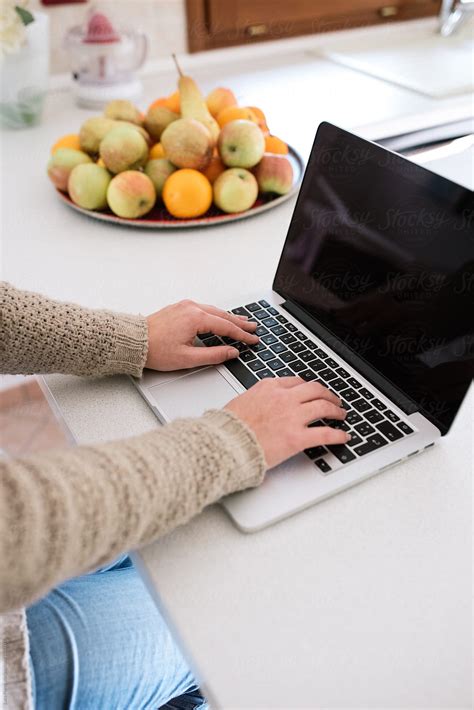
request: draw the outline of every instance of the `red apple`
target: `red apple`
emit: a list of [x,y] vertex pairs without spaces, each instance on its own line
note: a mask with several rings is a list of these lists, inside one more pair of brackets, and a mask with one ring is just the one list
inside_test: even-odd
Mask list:
[[282,195],[289,192],[293,184],[293,169],[289,160],[284,155],[280,155],[265,153],[258,165],[254,168],[253,172],[257,180],[260,192],[265,193],[270,192]]

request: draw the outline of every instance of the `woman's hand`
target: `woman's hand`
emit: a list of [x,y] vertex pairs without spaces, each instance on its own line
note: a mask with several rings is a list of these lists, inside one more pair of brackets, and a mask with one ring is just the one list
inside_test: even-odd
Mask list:
[[351,437],[344,431],[326,426],[308,427],[309,423],[319,419],[334,420],[344,420],[348,413],[342,408],[340,399],[321,384],[313,382],[307,383],[297,376],[262,380],[246,392],[232,400],[225,407],[246,423],[255,434],[263,450],[268,467],[272,468],[292,456],[307,448],[320,445],[345,444]]
[[165,371],[220,363],[238,356],[240,351],[228,345],[205,347],[197,347],[194,343],[195,337],[201,333],[211,332],[216,335],[228,337],[252,345],[258,343],[259,339],[254,333],[257,324],[249,321],[244,317],[234,315],[210,305],[198,304],[190,300],[186,300],[170,305],[147,317],[148,329],[148,353],[145,367]]

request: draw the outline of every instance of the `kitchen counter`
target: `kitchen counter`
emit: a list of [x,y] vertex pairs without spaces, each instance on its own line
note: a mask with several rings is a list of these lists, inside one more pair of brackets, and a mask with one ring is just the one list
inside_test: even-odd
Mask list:
[[[142,551],[140,565],[191,654],[210,695],[220,708],[366,707],[470,707],[470,603],[468,570],[471,538],[469,428],[472,404],[468,400],[449,437],[428,453],[257,535],[245,536],[237,532],[221,510],[213,506],[187,526]],[[75,108],[69,91],[57,89],[48,99],[43,124],[37,128],[2,134],[1,214],[2,224],[2,276],[16,285],[91,306],[146,313],[184,297],[224,305],[240,302],[242,295],[270,285],[294,206],[294,200],[250,220],[206,229],[154,232],[104,225],[69,210],[56,197],[45,173],[49,148],[58,136],[74,131],[92,113]],[[468,115],[472,108],[472,96],[436,100],[347,69],[311,54],[304,41],[274,55],[248,49],[247,60],[206,64],[203,59],[186,58],[184,65],[206,91],[216,85],[230,86],[244,104],[261,106],[267,114],[272,132],[284,138],[307,157],[319,121],[328,120],[374,139],[410,128]],[[158,422],[126,378],[87,379],[51,375],[46,379],[78,443],[90,443],[140,433],[158,426]],[[177,77],[165,68],[145,78],[144,107],[157,96],[171,92]]]

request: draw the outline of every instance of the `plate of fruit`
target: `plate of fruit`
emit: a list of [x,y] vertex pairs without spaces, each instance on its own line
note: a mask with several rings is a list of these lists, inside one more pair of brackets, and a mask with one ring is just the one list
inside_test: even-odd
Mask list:
[[86,119],[78,133],[63,136],[53,146],[48,164],[48,174],[62,200],[73,209],[99,220],[144,228],[179,228],[211,225],[246,218],[275,207],[295,194],[301,181],[304,165],[298,153],[281,139],[270,133],[264,113],[257,107],[239,106],[233,92],[227,88],[216,88],[205,98],[192,78],[182,74],[178,65],[179,74],[178,89],[172,95],[155,100],[144,114],[128,100],[113,100],[106,106],[103,115]]

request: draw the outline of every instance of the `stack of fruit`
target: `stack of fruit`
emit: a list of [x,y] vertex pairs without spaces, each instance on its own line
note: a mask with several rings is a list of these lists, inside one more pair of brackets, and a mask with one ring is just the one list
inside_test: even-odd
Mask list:
[[203,216],[213,205],[227,214],[247,211],[255,204],[259,193],[286,194],[293,186],[293,169],[287,157],[288,147],[282,140],[270,134],[263,111],[255,107],[239,107],[232,91],[226,88],[216,88],[204,99],[193,78],[180,74],[177,92],[154,101],[144,116],[130,101],[116,100],[108,104],[103,115],[86,120],[77,135],[64,136],[54,145],[47,172],[55,186],[68,194],[73,202],[84,209],[101,210],[108,208],[121,218],[138,218],[148,213],[158,201],[174,218],[187,219]]

